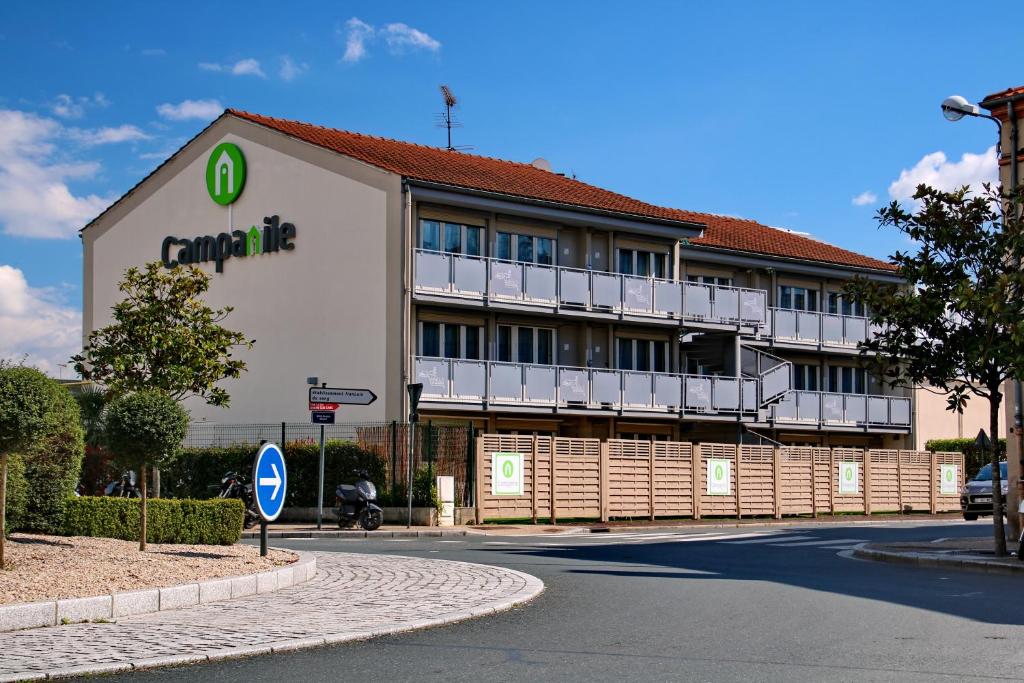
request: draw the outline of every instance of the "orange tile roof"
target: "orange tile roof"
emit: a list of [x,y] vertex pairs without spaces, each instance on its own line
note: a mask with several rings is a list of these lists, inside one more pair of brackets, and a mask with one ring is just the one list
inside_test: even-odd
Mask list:
[[275,118],[229,108],[227,113],[412,179],[463,188],[666,221],[701,224],[706,226],[703,236],[689,241],[693,245],[887,271],[896,270],[891,264],[806,237],[766,226],[751,220],[675,209],[651,204],[523,163],[503,160],[323,127],[307,123]]

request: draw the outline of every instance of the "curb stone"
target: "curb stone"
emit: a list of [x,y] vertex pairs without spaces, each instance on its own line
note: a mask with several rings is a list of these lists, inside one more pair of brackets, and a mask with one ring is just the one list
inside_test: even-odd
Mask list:
[[862,559],[898,564],[928,567],[933,568],[942,568],[1002,574],[1024,574],[1024,562],[1017,564],[998,562],[975,556],[944,556],[932,553],[908,551],[901,551],[882,550],[871,546],[871,544],[862,543],[853,548],[853,556]]
[[316,557],[308,552],[288,550],[299,556],[296,562],[274,570],[258,574],[224,577],[166,587],[120,592],[103,595],[0,606],[0,632],[109,619],[183,608],[205,603],[269,592],[307,581],[316,575]]
[[[326,531],[320,530],[268,532],[268,538],[275,539],[307,539],[368,538],[425,538],[448,537],[462,537],[478,532],[462,529],[434,529],[430,530],[397,530],[375,531],[371,532],[355,530],[332,530]],[[245,531],[242,536],[242,540],[259,539],[259,532]]]

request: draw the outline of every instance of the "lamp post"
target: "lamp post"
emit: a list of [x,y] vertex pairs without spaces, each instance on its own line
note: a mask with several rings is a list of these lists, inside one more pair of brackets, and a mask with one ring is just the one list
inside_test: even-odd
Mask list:
[[[1022,385],[1019,378],[1013,378],[1014,422],[1013,430],[1017,448],[1016,487],[1007,486],[1008,500],[1004,501],[1011,535],[1016,536],[1020,534],[1020,520],[1016,512],[1021,496],[1020,488],[1024,482],[1022,475],[1024,468],[1024,416],[1022,404]],[[1001,97],[985,99],[984,105],[991,111],[997,106],[1005,104],[1007,120],[1010,126],[1010,194],[1014,193],[1019,185],[1019,163],[1018,123],[1014,104],[1024,99],[1024,92]],[[963,96],[955,95],[945,99],[940,106],[945,118],[952,122],[960,121],[964,116],[989,119],[994,122],[998,128],[996,151],[997,164],[1001,158],[1002,138],[1002,122],[998,117],[982,113],[981,106],[969,102]],[[1014,471],[1008,461],[1008,476]],[[1019,268],[1021,264],[1015,259],[1014,265]],[[998,477],[998,470],[993,475]]]

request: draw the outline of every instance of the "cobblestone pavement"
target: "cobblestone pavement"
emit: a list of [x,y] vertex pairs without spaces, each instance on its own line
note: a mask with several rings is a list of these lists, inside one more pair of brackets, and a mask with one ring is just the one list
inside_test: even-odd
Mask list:
[[297,649],[363,638],[455,621],[507,609],[533,598],[543,590],[543,583],[535,577],[503,568],[459,562],[396,556],[341,553],[318,553],[318,574],[312,581],[271,593],[179,610],[122,618],[115,622],[66,625],[0,634],[0,681],[64,677],[186,663]]

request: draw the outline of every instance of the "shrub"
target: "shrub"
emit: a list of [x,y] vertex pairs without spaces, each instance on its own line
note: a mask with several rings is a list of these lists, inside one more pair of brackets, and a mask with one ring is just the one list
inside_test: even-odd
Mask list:
[[[964,456],[964,462],[965,474],[968,479],[973,477],[984,465],[989,463],[991,459],[988,451],[978,448],[974,438],[952,438],[948,439],[933,439],[926,442],[925,449],[929,451],[948,452],[961,452]],[[1006,438],[1000,438],[998,445],[1000,458],[1005,458],[1006,452]]]
[[[184,500],[153,499],[148,502],[147,541],[154,543],[229,545],[240,540],[243,526],[244,506],[240,499],[218,499],[212,500]],[[69,536],[88,536],[135,540],[139,539],[140,499],[105,497],[78,497],[68,501],[62,533]]]
[[[162,495],[176,498],[209,498],[217,494],[221,479],[226,472],[235,471],[247,478],[251,477],[252,465],[258,447],[250,444],[226,447],[194,448],[185,449],[169,464],[161,468]],[[364,470],[369,474],[369,479],[381,487],[385,479],[385,464],[377,455],[361,448],[353,442],[333,440],[325,444],[324,506],[333,505],[335,487],[341,483],[353,483],[357,478],[357,472]],[[319,452],[319,444],[293,442],[283,445],[288,475],[286,507],[312,507],[316,505]]]
[[7,517],[6,530],[8,534],[24,528],[25,511],[27,503],[27,484],[24,473],[24,463],[22,457],[17,454],[12,454],[9,459],[8,464],[6,511]]

